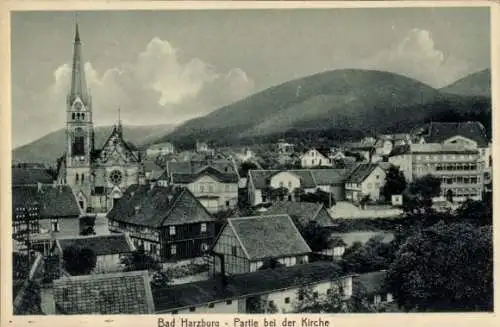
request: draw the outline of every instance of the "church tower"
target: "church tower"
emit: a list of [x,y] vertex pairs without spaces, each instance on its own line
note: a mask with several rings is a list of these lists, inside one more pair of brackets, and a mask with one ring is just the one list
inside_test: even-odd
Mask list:
[[94,133],[92,117],[92,100],[87,88],[84,69],[84,65],[82,57],[82,49],[78,26],[76,22],[75,31],[71,83],[66,105],[66,139],[67,143],[66,156],[66,179],[68,184],[71,185],[79,203],[81,208],[85,211],[90,197],[91,183],[91,158],[94,148]]

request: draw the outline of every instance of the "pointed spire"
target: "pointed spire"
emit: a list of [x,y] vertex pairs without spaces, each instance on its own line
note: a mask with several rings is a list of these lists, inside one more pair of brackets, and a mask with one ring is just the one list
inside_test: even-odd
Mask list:
[[122,108],[118,107],[118,117],[117,130],[119,134],[122,134],[122,130],[121,117],[121,109]]
[[69,97],[69,106],[77,98],[75,97],[80,97],[85,105],[89,105],[90,100],[88,94],[86,83],[84,68],[84,63],[82,57],[81,43],[80,38],[78,22],[75,22],[75,29],[74,48],[73,55],[72,70],[71,87]]

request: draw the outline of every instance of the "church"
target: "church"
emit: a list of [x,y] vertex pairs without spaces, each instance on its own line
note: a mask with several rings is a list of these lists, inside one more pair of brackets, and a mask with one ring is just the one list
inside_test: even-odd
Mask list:
[[124,140],[120,118],[113,129],[107,140],[100,148],[96,148],[94,134],[92,98],[86,84],[84,65],[82,58],[82,47],[78,27],[76,23],[70,90],[66,102],[66,147],[64,155],[58,159],[57,172],[57,183],[71,186],[82,212],[87,213],[108,212],[122,195],[128,186],[139,183],[144,177],[144,171],[141,161],[141,154],[135,150]]

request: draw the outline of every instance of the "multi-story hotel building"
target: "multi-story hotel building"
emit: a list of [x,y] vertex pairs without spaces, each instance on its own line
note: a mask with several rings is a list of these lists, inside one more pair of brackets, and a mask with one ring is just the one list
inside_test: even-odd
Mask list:
[[456,202],[460,202],[464,201],[468,198],[476,200],[482,199],[483,184],[482,181],[484,160],[483,162],[479,149],[470,147],[465,147],[461,145],[449,144],[430,143],[428,144],[413,144],[395,149],[389,158],[389,161],[400,168],[403,172],[408,182],[425,175],[430,174],[441,178],[441,195],[433,200],[438,201],[442,201],[451,199]]

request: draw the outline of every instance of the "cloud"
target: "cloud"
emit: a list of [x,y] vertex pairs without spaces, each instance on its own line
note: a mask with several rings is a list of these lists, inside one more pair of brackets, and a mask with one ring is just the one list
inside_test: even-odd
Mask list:
[[405,75],[416,79],[434,87],[442,87],[447,85],[466,75],[470,71],[466,63],[459,60],[451,54],[447,54],[437,48],[430,32],[422,29],[414,28],[408,32],[404,38],[390,47],[379,52],[361,62],[363,68],[383,70]]
[[[208,113],[218,108],[247,96],[254,91],[254,82],[241,68],[234,68],[224,72],[198,58],[185,58],[180,50],[175,48],[167,41],[154,37],[132,62],[123,63],[100,72],[89,62],[85,63],[85,73],[88,87],[91,91],[95,125],[114,124],[117,118],[117,108],[121,108],[123,122],[127,124],[151,124],[176,123]],[[65,120],[66,98],[70,86],[71,72],[71,65],[66,63],[55,68],[51,84],[43,92],[32,94],[33,93],[14,92],[15,102],[29,114],[18,114],[13,123],[21,126],[26,119],[40,122],[40,130],[35,137],[39,137],[53,130],[64,127]]]

